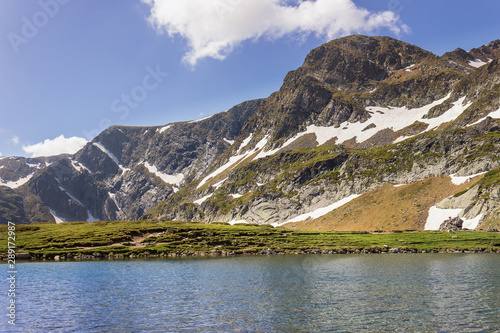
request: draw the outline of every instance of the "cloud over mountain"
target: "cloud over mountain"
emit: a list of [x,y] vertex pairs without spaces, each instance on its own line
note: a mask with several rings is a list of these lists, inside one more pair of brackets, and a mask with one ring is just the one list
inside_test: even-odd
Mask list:
[[151,7],[150,22],[160,32],[167,32],[170,37],[179,35],[187,40],[189,50],[183,60],[193,66],[202,58],[209,57],[222,60],[233,51],[235,47],[244,41],[257,39],[264,37],[275,39],[294,33],[306,35],[311,34],[330,39],[354,33],[368,33],[380,28],[386,28],[398,34],[409,30],[408,26],[402,23],[399,18],[394,12],[388,11],[372,13],[365,9],[356,6],[352,0],[307,0],[290,3],[280,0],[141,0]]
[[50,156],[57,155],[65,153],[71,154],[75,153],[83,147],[88,141],[83,138],[79,137],[75,137],[65,138],[63,134],[51,140],[47,139],[42,142],[32,145],[27,146],[23,145],[22,149],[27,153],[32,154],[32,157],[46,156]]

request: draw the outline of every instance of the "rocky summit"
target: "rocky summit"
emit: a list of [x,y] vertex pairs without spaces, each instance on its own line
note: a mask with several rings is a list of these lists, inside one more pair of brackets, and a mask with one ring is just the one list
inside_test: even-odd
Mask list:
[[140,219],[270,224],[300,229],[338,230],[438,230],[445,220],[459,218],[464,229],[497,230],[500,219],[500,40],[468,51],[457,49],[439,56],[413,45],[391,38],[353,35],[328,42],[311,51],[301,67],[287,74],[279,91],[264,99],[244,102],[228,110],[203,119],[154,127],[134,127],[114,126],[101,133],[76,154],[38,158],[0,157],[0,223],[55,222]]

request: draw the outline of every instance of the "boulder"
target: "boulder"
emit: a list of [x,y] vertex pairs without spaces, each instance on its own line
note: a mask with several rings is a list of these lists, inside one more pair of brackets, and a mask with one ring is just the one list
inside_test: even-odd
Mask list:
[[452,218],[450,216],[450,218],[446,220],[440,225],[439,230],[440,231],[446,231],[451,232],[455,231],[460,230],[462,229],[463,221],[462,219],[458,217]]

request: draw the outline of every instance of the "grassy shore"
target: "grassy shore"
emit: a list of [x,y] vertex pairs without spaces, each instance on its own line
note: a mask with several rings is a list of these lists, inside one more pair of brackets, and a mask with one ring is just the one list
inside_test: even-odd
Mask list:
[[[73,258],[111,258],[151,256],[186,256],[263,254],[340,253],[420,252],[500,252],[500,232],[485,232],[463,231],[451,233],[443,232],[417,232],[411,231],[387,233],[307,231],[272,227],[267,225],[249,225],[241,224],[232,226],[220,223],[209,224],[199,223],[171,222],[158,223],[151,221],[119,221],[111,222],[49,224],[45,223],[16,226],[15,237],[16,253],[27,253],[34,259]],[[0,257],[7,257],[7,226],[0,225]]]

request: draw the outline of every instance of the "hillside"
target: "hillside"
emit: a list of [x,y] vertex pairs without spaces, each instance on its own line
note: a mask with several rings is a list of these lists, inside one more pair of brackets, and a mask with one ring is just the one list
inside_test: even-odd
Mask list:
[[[62,156],[33,167],[34,161],[0,157],[0,178],[7,187],[0,191],[3,218],[23,222],[46,221],[50,222],[151,219],[159,221],[238,222],[281,225],[289,221],[296,221],[288,226],[326,230],[387,230],[424,229],[437,209],[447,209],[469,221],[472,228],[497,229],[500,223],[497,209],[499,201],[496,177],[499,168],[500,128],[500,41],[495,41],[468,52],[458,49],[440,57],[413,45],[387,37],[370,37],[355,35],[331,41],[311,51],[300,68],[288,73],[280,90],[265,99],[245,102],[226,111],[201,120],[154,127],[110,127],[73,156]],[[313,217],[304,223],[297,220],[308,214]],[[479,175],[466,183],[467,176]]]

